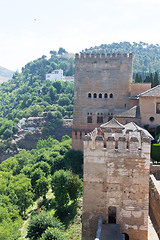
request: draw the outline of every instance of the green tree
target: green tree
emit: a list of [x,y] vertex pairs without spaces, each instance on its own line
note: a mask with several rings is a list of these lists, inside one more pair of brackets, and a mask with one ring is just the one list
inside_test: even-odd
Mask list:
[[64,209],[62,208],[66,207],[69,202],[69,196],[68,187],[70,179],[70,173],[68,171],[60,170],[58,171],[56,171],[53,176],[51,181],[52,187],[52,191],[53,191],[55,196],[55,200],[57,204],[57,208],[60,209]]
[[58,51],[58,54],[61,55],[64,53],[67,53],[65,49],[61,47],[60,47]]
[[72,171],[72,172],[76,174],[80,174],[82,177],[83,172],[82,174],[83,156],[83,155],[82,151],[77,151],[72,149],[68,151],[67,151],[64,157],[64,162],[67,169]]
[[66,240],[66,238],[63,232],[57,228],[49,228],[51,227],[47,228],[45,232],[43,233],[41,239],[39,240]]
[[139,81],[139,76],[137,72],[135,78],[135,83],[138,83]]
[[36,181],[35,192],[36,196],[38,197],[43,196],[45,198],[46,196],[47,191],[48,193],[49,187],[49,181],[46,177],[42,176],[41,178]]
[[30,219],[29,224],[27,230],[27,237],[31,240],[35,240],[39,239],[46,230],[49,227],[53,228],[57,228],[61,230],[65,229],[64,228],[60,221],[47,212],[43,212],[39,214],[35,216],[34,216]]
[[159,86],[159,79],[158,74],[159,73],[155,72],[153,82],[153,87],[157,86],[158,84]]
[[31,180],[26,177],[25,175],[21,174],[19,174],[19,175],[13,178],[9,185],[7,190],[9,194],[11,192],[15,193],[15,194],[17,198],[17,204],[21,215],[23,215],[28,207],[33,203],[33,195],[32,191]]

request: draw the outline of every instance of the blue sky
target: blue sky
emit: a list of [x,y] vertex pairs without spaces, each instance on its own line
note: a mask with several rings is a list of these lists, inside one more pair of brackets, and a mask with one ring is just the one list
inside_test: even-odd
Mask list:
[[78,52],[86,48],[106,43],[119,42],[124,41],[137,42],[141,41],[156,44],[156,43],[160,44],[160,0],[80,0],[24,0],[0,0],[0,66],[13,70],[20,70],[28,62],[45,55],[49,56],[49,51],[54,50],[58,51],[59,47],[63,47],[69,52]]

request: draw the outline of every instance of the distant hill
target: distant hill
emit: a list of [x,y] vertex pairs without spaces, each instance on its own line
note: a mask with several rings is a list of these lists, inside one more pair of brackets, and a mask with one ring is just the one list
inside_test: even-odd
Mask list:
[[133,42],[134,43],[127,42],[119,42],[121,43],[103,44],[99,46],[92,47],[84,50],[82,50],[82,52],[87,53],[93,53],[91,52],[98,53],[96,52],[103,53],[111,53],[109,54],[116,53],[122,53],[120,54],[127,53],[133,53],[134,57],[133,58],[133,73],[141,73],[143,78],[149,73],[152,72],[158,71],[159,74],[160,72],[160,45],[156,44],[157,45],[140,42],[139,43]]
[[14,73],[13,71],[7,69],[0,66],[0,83],[3,81],[4,82],[11,78],[12,78],[12,77]]

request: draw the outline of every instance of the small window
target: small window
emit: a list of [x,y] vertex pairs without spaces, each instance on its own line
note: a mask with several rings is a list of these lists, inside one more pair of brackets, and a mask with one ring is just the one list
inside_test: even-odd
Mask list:
[[154,117],[150,117],[149,119],[151,123],[152,122],[154,121]]
[[97,94],[95,92],[93,96],[95,98],[97,98]]
[[87,119],[87,123],[92,123],[92,116],[88,116]]
[[108,98],[108,94],[106,92],[104,95],[104,98]]
[[92,98],[92,94],[90,93],[88,93],[88,98]]
[[126,108],[126,104],[124,104],[125,109]]
[[97,116],[97,123],[103,123],[103,116]]
[[100,98],[102,98],[102,94],[100,92],[99,97]]
[[110,97],[111,98],[113,98],[113,94],[111,92]]
[[156,113],[159,114],[160,114],[160,103],[157,103],[156,108]]

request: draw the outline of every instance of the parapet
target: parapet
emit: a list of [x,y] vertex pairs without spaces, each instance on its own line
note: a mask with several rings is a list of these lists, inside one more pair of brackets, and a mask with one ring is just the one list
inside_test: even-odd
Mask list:
[[131,59],[133,58],[133,54],[131,53],[127,54],[127,53],[122,54],[120,53],[117,54],[113,53],[112,55],[108,53],[109,54],[101,53],[103,54],[97,53],[98,54],[90,53],[92,54],[88,53],[84,54],[85,53],[79,53],[81,54],[76,53],[75,55],[75,59],[78,60],[86,60],[90,59],[93,60],[94,58],[94,60],[98,59],[96,60],[103,59],[101,60],[115,59],[113,60],[117,59],[121,59],[126,58],[124,59],[128,58]]
[[[124,129],[120,128],[122,126],[113,129],[110,122],[110,124],[105,123],[107,124],[104,126],[110,126],[105,129],[106,130],[101,131],[101,126],[99,129],[95,129],[90,133],[86,136],[84,138],[84,151],[89,150],[95,150],[97,149],[102,151],[115,152],[120,152],[128,154],[129,152],[135,154],[141,155],[150,153],[150,150],[151,138],[144,133],[143,130],[137,129],[136,130],[125,128],[124,124]],[[145,128],[144,131],[146,131]]]

